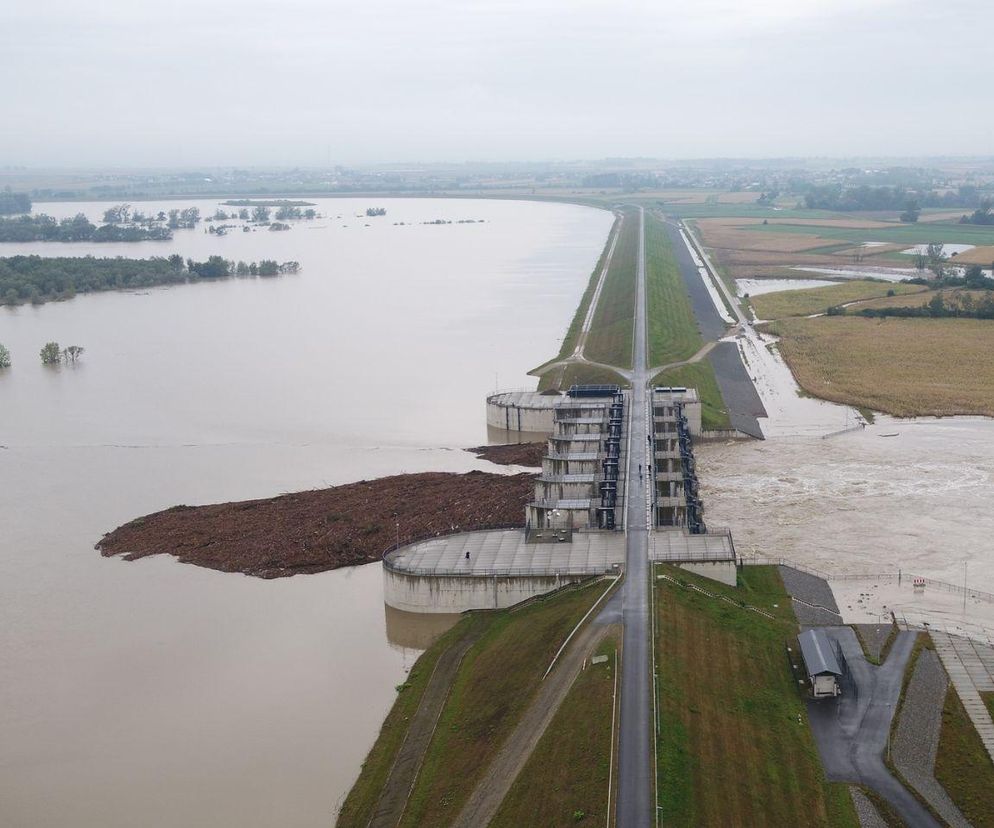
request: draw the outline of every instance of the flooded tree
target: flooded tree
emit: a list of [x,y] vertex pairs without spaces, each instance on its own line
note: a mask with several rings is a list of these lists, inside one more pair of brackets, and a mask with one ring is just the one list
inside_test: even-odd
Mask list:
[[2,344],[0,344],[0,368],[9,368],[11,365],[11,358],[9,350]]
[[40,356],[42,363],[47,365],[58,364],[61,359],[61,349],[57,342],[53,341],[45,344],[40,351]]
[[83,353],[85,349],[83,347],[76,345],[71,345],[61,351],[63,360],[66,364],[74,364]]

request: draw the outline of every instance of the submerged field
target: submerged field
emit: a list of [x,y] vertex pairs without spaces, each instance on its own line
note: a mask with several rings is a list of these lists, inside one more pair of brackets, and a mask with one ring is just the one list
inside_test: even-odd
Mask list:
[[990,358],[994,344],[994,323],[987,320],[959,319],[870,319],[845,316],[786,319],[770,324],[770,331],[781,337],[779,347],[801,388],[808,393],[830,401],[878,410],[901,417],[966,414],[994,416],[994,363]]
[[740,588],[733,589],[671,567],[658,567],[654,572],[701,585],[710,592],[726,594],[773,613],[773,619],[661,579],[655,583],[659,689],[658,781],[662,823],[669,826],[795,825],[855,828],[858,824],[846,785],[827,783],[806,719],[805,708],[787,663],[783,646],[798,630],[778,572],[774,567],[746,567],[742,571]]

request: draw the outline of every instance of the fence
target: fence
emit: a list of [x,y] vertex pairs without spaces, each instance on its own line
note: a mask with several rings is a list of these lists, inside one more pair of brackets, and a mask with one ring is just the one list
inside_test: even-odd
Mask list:
[[740,565],[764,565],[787,566],[829,581],[875,580],[890,583],[917,579],[924,582],[927,587],[932,587],[953,594],[994,604],[994,594],[935,579],[918,576],[900,571],[883,573],[831,573],[798,563],[786,558],[753,556],[739,558]]

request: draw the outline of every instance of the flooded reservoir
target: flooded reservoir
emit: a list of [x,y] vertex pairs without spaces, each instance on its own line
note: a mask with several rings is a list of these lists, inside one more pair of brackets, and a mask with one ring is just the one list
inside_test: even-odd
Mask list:
[[[92,547],[103,533],[136,516],[167,507],[260,497],[403,472],[496,469],[458,448],[486,442],[483,398],[496,386],[525,385],[525,371],[555,353],[612,224],[611,213],[576,206],[503,201],[400,199],[313,199],[324,219],[295,223],[291,232],[233,232],[220,238],[199,229],[177,231],[172,242],[2,245],[0,254],[169,256],[301,262],[301,274],[270,279],[243,279],[91,295],[36,307],[0,308],[0,340],[12,353],[14,368],[0,373],[0,516],[5,527],[0,545],[0,665],[0,822],[13,826],[329,825],[410,665],[438,628],[384,609],[379,564],[287,579],[263,580],[187,566],[162,556],[133,563],[102,558]],[[86,347],[76,366],[42,367],[37,352],[50,339]],[[60,217],[82,211],[98,221],[107,204],[36,204],[36,210]],[[146,212],[196,206],[210,216],[219,202],[182,200],[138,205]],[[355,218],[370,206],[387,208],[386,218]]]

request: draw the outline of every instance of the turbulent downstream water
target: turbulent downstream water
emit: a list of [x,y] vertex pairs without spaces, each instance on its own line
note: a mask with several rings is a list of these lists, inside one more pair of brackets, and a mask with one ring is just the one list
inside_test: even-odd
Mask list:
[[[83,296],[62,303],[0,311],[0,340],[13,352],[14,368],[0,375],[0,614],[0,823],[6,826],[327,826],[357,772],[404,674],[433,632],[414,619],[384,611],[378,565],[270,582],[209,571],[159,557],[135,563],[104,559],[91,548],[100,535],[132,517],[166,507],[256,497],[401,472],[467,469],[486,466],[456,447],[486,442],[483,396],[496,385],[525,385],[525,370],[554,354],[611,226],[611,213],[574,206],[479,200],[313,199],[326,217],[282,233],[234,233],[220,239],[201,230],[179,231],[172,242],[107,245],[3,245],[0,254],[167,256],[300,260],[301,275]],[[87,348],[77,367],[49,369],[39,364],[38,349],[50,339]],[[37,209],[60,217],[81,211],[98,220],[104,204],[45,204]],[[146,212],[194,205],[211,215],[217,200],[138,205]],[[483,224],[421,225],[435,219],[485,219]],[[368,206],[387,207],[386,218],[354,218]]]

